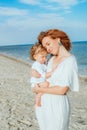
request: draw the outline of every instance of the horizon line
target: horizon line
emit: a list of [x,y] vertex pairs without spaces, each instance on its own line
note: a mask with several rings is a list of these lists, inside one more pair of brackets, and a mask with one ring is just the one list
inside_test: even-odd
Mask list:
[[[22,43],[20,44],[12,44],[4,45],[0,45],[0,47],[7,46],[14,46],[27,45],[33,45],[33,42],[32,44],[30,43],[24,43],[26,44]],[[84,41],[72,41],[71,43],[83,42],[87,42],[87,40],[82,40]]]

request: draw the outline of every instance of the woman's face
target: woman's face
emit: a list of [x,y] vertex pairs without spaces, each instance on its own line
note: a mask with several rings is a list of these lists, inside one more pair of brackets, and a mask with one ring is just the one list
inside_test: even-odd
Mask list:
[[53,39],[49,36],[45,37],[44,37],[42,41],[43,48],[44,46],[47,50],[47,52],[53,55],[58,55],[59,49],[58,39],[59,40],[58,38],[54,39]]

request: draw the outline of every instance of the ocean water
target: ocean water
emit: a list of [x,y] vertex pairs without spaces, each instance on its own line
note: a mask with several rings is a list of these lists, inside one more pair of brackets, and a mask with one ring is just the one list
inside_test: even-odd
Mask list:
[[87,77],[87,41],[83,41],[85,42],[76,42],[72,43],[72,51],[71,51],[75,56],[77,60],[77,61],[79,72],[81,75],[86,75]]
[[[87,41],[83,42],[74,42],[72,43],[72,47],[71,54],[72,52],[75,56],[76,57],[79,71],[79,74],[84,75],[86,75],[87,77]],[[0,46],[0,53],[3,54],[1,53],[11,56],[16,57],[23,60],[28,62],[31,63],[29,62],[33,63],[32,62],[30,59],[29,52],[30,54],[30,49],[32,45],[32,44],[27,45],[29,44],[25,45],[18,45],[4,46]]]

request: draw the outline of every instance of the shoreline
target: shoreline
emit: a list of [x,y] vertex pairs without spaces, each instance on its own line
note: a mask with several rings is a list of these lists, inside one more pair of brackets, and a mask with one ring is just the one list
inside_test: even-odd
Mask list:
[[[29,83],[30,73],[30,64],[25,63],[25,61],[21,61],[21,60],[16,58],[3,55],[0,54],[0,130],[18,130],[16,129],[25,130],[40,130],[38,125],[37,120],[35,116],[35,111],[34,107],[35,101],[35,96],[31,89],[31,87]],[[79,77],[80,85],[80,91],[78,92],[69,92],[69,94],[68,94],[71,104],[71,110],[70,125],[70,129],[68,130],[75,130],[77,129],[82,130],[86,130],[87,126],[87,78],[85,77]]]
[[[22,63],[29,66],[30,68],[32,64],[31,62],[28,62],[22,59],[20,59],[14,56],[11,56],[7,54],[0,53],[0,56],[6,57],[6,58],[17,61],[18,62]],[[78,73],[80,79],[84,79],[87,80],[87,75]]]
[[24,64],[29,66],[30,67],[31,67],[31,63],[28,62],[18,58],[14,56],[12,56],[5,54],[0,53],[0,56],[2,56],[15,61],[20,62]]

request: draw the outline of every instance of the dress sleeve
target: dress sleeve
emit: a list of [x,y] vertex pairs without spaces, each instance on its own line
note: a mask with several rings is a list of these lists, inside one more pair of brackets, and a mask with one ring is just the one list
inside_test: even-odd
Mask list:
[[79,91],[79,86],[78,73],[78,69],[76,59],[72,60],[74,61],[70,61],[64,64],[65,65],[60,67],[62,68],[59,68],[56,72],[54,76],[53,83],[55,85],[61,86],[62,87],[69,86],[70,90],[73,91]]
[[75,91],[77,91],[78,93],[79,89],[79,85],[78,74],[78,70],[77,63],[75,61],[71,72],[70,83],[69,88],[70,86],[70,90]]

